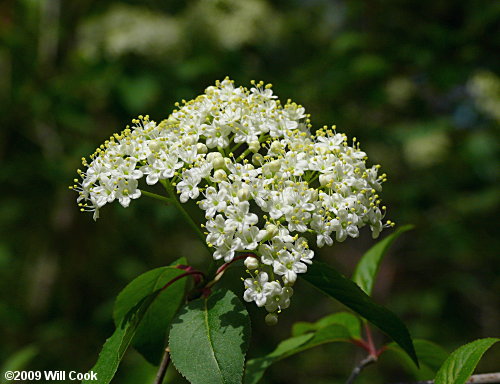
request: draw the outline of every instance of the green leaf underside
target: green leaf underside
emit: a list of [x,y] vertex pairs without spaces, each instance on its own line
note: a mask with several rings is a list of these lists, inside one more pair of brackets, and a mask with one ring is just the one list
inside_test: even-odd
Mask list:
[[411,337],[404,323],[393,313],[384,307],[376,303],[352,281],[348,279],[326,264],[316,261],[308,267],[308,272],[300,276],[318,289],[342,303],[372,323],[394,340],[410,356],[418,367],[418,360],[413,345]]
[[242,379],[245,356],[250,336],[250,318],[244,306],[234,293],[230,291],[218,290],[207,298],[202,298],[192,301],[182,308],[172,322],[169,338],[172,362],[180,373],[192,384],[234,384],[241,383]]
[[460,347],[451,354],[438,371],[435,378],[435,384],[464,384],[473,373],[483,354],[494,344],[500,341],[498,338],[486,338],[484,339],[480,339]]
[[379,268],[381,262],[393,242],[403,233],[413,228],[413,225],[406,225],[399,228],[393,233],[377,243],[366,252],[360,260],[355,269],[352,279],[363,291],[369,295],[371,294],[373,287]]
[[281,342],[274,351],[265,356],[247,361],[244,384],[257,384],[264,374],[266,369],[274,363],[285,358],[303,351],[326,343],[339,342],[346,342],[351,338],[351,334],[350,330],[343,326],[338,324],[331,324],[310,333],[307,333],[292,337]]
[[[158,365],[162,357],[168,335],[168,330],[172,319],[182,303],[188,279],[183,278],[165,290],[161,292],[145,313],[142,320],[137,329],[131,345],[148,361],[154,365]],[[134,300],[147,295],[161,288],[174,278],[185,272],[185,271],[169,266],[148,271],[134,280],[121,292],[117,298],[114,309],[114,316],[115,324],[118,324],[126,313],[134,306]],[[185,264],[186,262],[185,257],[174,262],[174,265]]]
[[[179,280],[163,291],[160,290],[166,283],[185,272],[181,270],[170,266],[168,267],[163,267],[144,273],[135,279],[119,294],[115,304],[114,319],[117,325],[115,331],[111,337],[107,339],[99,355],[97,362],[91,370],[96,373],[98,381],[85,381],[82,383],[95,384],[107,384],[112,380],[118,368],[120,362],[131,343],[146,314],[160,294],[166,294],[173,300],[179,300],[172,295],[179,294],[179,290],[183,292],[185,282],[184,279]],[[161,341],[164,348],[164,340]]]
[[344,326],[349,332],[350,338],[355,339],[361,339],[361,323],[358,317],[350,313],[346,312],[340,312],[338,313],[330,314],[324,317],[313,323],[309,322],[297,322],[293,325],[292,332],[292,336],[298,336],[308,332],[312,332],[320,329],[332,324],[336,324]]
[[406,368],[414,375],[417,380],[428,380],[433,378],[440,367],[448,356],[448,352],[438,345],[429,341],[421,339],[414,339],[413,342],[420,365],[420,369],[416,368],[406,353],[395,343],[391,343],[387,345],[388,351],[383,355],[392,351],[400,358],[404,361]]

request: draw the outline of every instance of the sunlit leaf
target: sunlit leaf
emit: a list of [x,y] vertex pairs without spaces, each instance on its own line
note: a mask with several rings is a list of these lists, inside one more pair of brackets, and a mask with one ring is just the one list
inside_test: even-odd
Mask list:
[[242,382],[244,362],[250,335],[250,321],[249,316],[244,306],[233,292],[220,290],[214,293],[207,298],[201,298],[188,303],[173,320],[169,338],[169,343],[172,361],[179,372],[192,384],[218,383],[223,384],[237,384]]
[[435,384],[464,384],[473,373],[483,354],[494,344],[500,341],[498,338],[486,338],[484,339],[480,339],[460,347],[451,354],[438,371],[434,380]]

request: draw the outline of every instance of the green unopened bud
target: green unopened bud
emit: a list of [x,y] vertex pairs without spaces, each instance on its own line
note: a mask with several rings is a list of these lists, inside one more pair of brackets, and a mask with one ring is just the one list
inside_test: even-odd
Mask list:
[[256,165],[257,166],[261,166],[264,162],[264,158],[262,154],[257,153],[252,156],[252,163]]
[[269,326],[273,326],[277,324],[278,322],[278,318],[277,314],[273,313],[270,313],[266,315],[265,319],[265,323]]
[[321,186],[325,186],[331,182],[332,180],[332,175],[328,174],[323,174],[319,176],[319,181]]
[[154,141],[152,140],[148,145],[151,151],[154,152],[158,152],[158,151],[160,148],[160,144],[155,139]]
[[259,262],[257,258],[250,256],[246,258],[244,262],[245,267],[250,270],[254,270],[258,268],[259,266]]
[[283,145],[278,141],[273,141],[270,147],[270,151],[275,153],[281,151],[283,149]]
[[220,157],[216,157],[212,160],[212,164],[214,168],[214,169],[218,170],[224,168],[225,166],[225,162],[223,157],[221,155]]
[[208,149],[206,145],[202,143],[199,143],[195,146],[197,146],[197,153],[200,154],[206,154],[208,151]]
[[280,161],[276,160],[274,160],[269,163],[269,170],[274,173],[276,173],[281,167],[281,165]]
[[250,151],[254,153],[258,152],[260,148],[260,144],[259,141],[253,141],[249,143],[249,147]]
[[265,227],[266,233],[264,239],[267,240],[274,238],[279,232],[279,230],[277,226],[273,224],[269,224]]
[[272,178],[273,176],[273,171],[272,173],[271,168],[269,164],[269,163],[262,165],[262,175],[267,179]]
[[237,193],[237,197],[239,200],[240,201],[247,201],[250,197],[250,190],[247,188],[240,188]]
[[216,182],[220,182],[225,180],[227,179],[227,175],[225,171],[221,169],[217,169],[214,173],[214,175],[213,177]]
[[217,152],[211,152],[207,154],[207,161],[212,162],[217,158],[220,157],[222,157],[221,153]]

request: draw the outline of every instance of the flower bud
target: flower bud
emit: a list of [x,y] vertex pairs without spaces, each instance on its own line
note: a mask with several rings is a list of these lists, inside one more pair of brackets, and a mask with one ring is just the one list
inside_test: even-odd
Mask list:
[[220,157],[216,157],[212,162],[214,169],[220,169],[224,168],[226,164],[225,163],[224,159],[221,155]]
[[275,173],[280,170],[281,166],[281,165],[280,161],[276,160],[274,160],[267,164],[269,164],[269,170],[274,173]]
[[283,149],[283,145],[279,141],[275,141],[271,143],[270,150],[271,152],[276,153],[282,150]]
[[244,260],[244,264],[247,269],[252,270],[257,269],[259,266],[259,262],[257,258],[250,256]]
[[252,156],[252,163],[257,166],[261,166],[264,162],[264,158],[262,154],[257,153]]
[[313,201],[317,201],[318,199],[318,191],[317,189],[313,189],[312,193],[311,194],[311,200]]
[[214,173],[213,179],[217,182],[221,182],[227,179],[227,175],[225,171],[221,169],[217,169]]
[[237,197],[241,203],[242,200],[243,201],[247,201],[250,197],[250,191],[248,188],[242,187],[244,188],[239,189],[237,193]]
[[319,182],[321,186],[325,186],[331,182],[332,180],[332,175],[330,174],[321,174],[319,177]]
[[277,314],[273,313],[268,313],[265,318],[265,321],[268,326],[273,326],[277,324],[278,322],[278,318]]
[[213,163],[213,161],[217,158],[222,158],[222,157],[221,153],[217,152],[211,152],[207,154],[207,161]]
[[248,146],[249,146],[250,151],[255,153],[259,151],[260,147],[260,145],[259,141],[254,141],[250,142]]
[[195,146],[197,146],[197,153],[200,154],[206,154],[208,151],[208,149],[206,145],[202,143],[199,143]]
[[152,140],[148,145],[151,151],[154,152],[158,152],[159,148],[160,150],[160,145],[158,141],[156,140]]
[[266,232],[265,239],[268,240],[274,238],[279,232],[279,230],[277,226],[273,224],[268,224],[265,228]]

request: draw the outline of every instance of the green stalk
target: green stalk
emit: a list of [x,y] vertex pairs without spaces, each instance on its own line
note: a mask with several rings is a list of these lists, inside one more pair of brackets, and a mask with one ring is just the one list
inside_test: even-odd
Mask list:
[[236,163],[240,162],[243,159],[251,152],[250,149],[246,149],[236,160]]
[[165,197],[148,191],[144,190],[141,189],[141,194],[142,194],[149,197],[154,198],[158,200],[162,201],[168,204],[173,203],[173,200],[170,198]]

